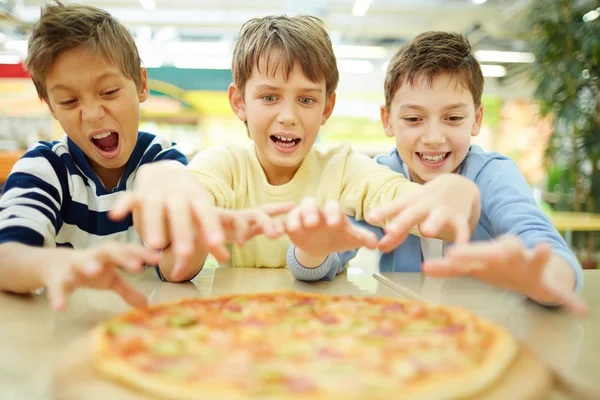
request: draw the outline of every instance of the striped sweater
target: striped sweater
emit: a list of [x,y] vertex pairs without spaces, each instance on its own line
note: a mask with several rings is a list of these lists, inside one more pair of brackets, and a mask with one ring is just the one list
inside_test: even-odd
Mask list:
[[17,242],[28,245],[49,247],[64,246],[79,249],[94,246],[108,239],[120,242],[133,243],[141,243],[134,229],[131,216],[119,222],[110,221],[107,213],[114,205],[119,193],[132,188],[138,168],[144,164],[155,161],[169,159],[187,164],[187,159],[173,144],[165,139],[143,132],[139,132],[137,142],[119,183],[112,191],[107,190],[92,170],[84,153],[66,135],[61,141],[41,142],[27,153],[16,163],[7,179],[0,202],[0,244],[6,242]]

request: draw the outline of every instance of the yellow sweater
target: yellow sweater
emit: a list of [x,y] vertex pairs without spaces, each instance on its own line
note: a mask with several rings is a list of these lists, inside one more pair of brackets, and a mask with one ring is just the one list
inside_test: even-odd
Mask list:
[[[355,152],[346,144],[324,151],[313,148],[306,156],[292,180],[287,184],[276,186],[269,184],[256,154],[255,146],[252,142],[249,146],[239,146],[231,145],[207,149],[198,154],[189,164],[189,168],[198,180],[214,198],[214,204],[218,207],[229,209],[244,209],[276,202],[293,201],[299,204],[304,197],[315,197],[319,206],[323,206],[330,199],[338,200],[345,214],[361,221],[367,212],[380,204],[388,202],[395,197],[417,189],[419,185],[409,181],[403,176],[376,162],[365,155]],[[232,249],[233,267],[286,267],[286,251],[291,243],[286,235],[273,240],[261,235],[250,240],[241,247],[234,245]]]

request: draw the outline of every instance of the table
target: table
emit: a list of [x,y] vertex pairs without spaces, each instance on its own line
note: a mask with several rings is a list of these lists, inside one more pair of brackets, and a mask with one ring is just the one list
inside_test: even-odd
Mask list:
[[600,270],[584,270],[585,285],[582,295],[590,306],[590,314],[584,318],[580,318],[559,309],[550,309],[542,307],[518,295],[471,278],[461,278],[443,279],[426,277],[418,273],[374,273],[374,277],[407,298],[422,299],[431,303],[464,307],[483,317],[502,325],[518,339],[535,351],[541,358],[564,378],[568,384],[573,386],[591,398],[600,399]]
[[565,233],[565,240],[570,248],[572,245],[572,232],[577,231],[600,231],[600,214],[580,212],[573,212],[553,211],[548,214],[554,226],[557,230]]
[[[61,351],[90,331],[97,324],[127,310],[128,306],[114,293],[80,289],[73,294],[65,311],[58,313],[52,311],[45,295],[22,296],[0,293],[0,395],[1,400],[60,399],[61,395],[55,385],[53,369],[61,356]],[[127,276],[148,297],[150,303],[175,301],[185,297],[206,297],[230,294],[276,290],[290,290],[321,293],[399,297],[397,293],[358,268],[352,268],[346,273],[329,282],[304,283],[295,280],[286,269],[212,268],[205,268],[192,283],[176,284],[160,282],[151,268],[140,274]]]

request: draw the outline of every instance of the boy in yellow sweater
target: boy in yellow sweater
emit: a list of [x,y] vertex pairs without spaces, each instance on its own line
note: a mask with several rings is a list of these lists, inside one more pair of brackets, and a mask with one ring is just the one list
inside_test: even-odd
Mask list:
[[[189,166],[189,171],[212,196],[215,206],[227,209],[246,209],[290,200],[298,204],[306,198],[301,207],[291,212],[286,228],[289,234],[274,238],[258,236],[232,249],[233,265],[237,267],[285,267],[287,251],[292,239],[296,242],[307,242],[315,233],[313,227],[319,227],[319,236],[330,238],[316,247],[298,246],[296,256],[301,264],[308,266],[325,262],[329,253],[347,250],[362,246],[374,248],[378,240],[373,234],[348,224],[346,215],[381,225],[387,220],[386,236],[379,244],[381,249],[393,248],[405,238],[410,231],[455,242],[466,242],[479,217],[479,191],[474,183],[457,175],[444,175],[423,186],[410,182],[402,176],[343,145],[325,151],[313,148],[320,126],[326,122],[334,109],[338,79],[336,60],[329,37],[321,21],[311,16],[270,16],[250,20],[242,27],[234,52],[232,69],[234,80],[228,91],[230,104],[237,117],[246,124],[252,143],[247,146],[230,146],[205,150],[196,156]],[[162,277],[169,281],[182,281],[190,279],[202,268],[207,253],[199,243],[191,263],[184,268],[179,266],[169,247],[159,266]],[[190,191],[182,187],[181,196]],[[327,218],[327,225],[318,223]]]

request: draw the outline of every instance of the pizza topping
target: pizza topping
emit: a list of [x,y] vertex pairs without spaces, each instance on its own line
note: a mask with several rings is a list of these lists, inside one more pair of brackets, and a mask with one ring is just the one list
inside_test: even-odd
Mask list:
[[182,343],[176,341],[170,340],[172,341],[166,341],[155,343],[151,348],[151,352],[156,355],[160,356],[169,357],[175,357],[183,354],[184,349]]
[[189,315],[176,315],[178,316],[173,316],[169,318],[169,325],[173,327],[184,327],[192,325],[197,323],[197,320],[195,316]]
[[135,325],[129,323],[118,321],[112,323],[107,326],[107,329],[109,333],[115,336],[119,336],[128,332],[130,332],[135,329]]

